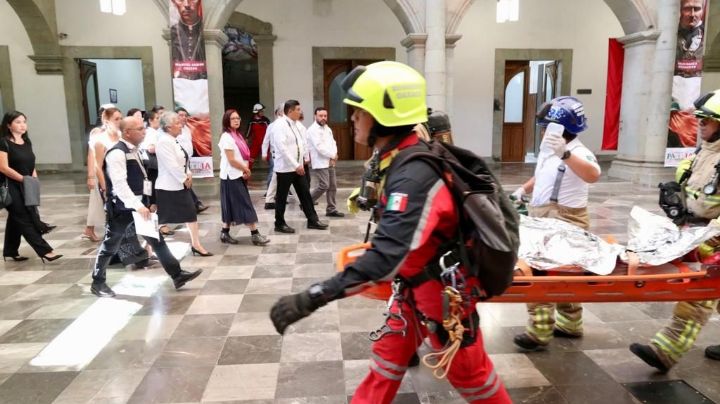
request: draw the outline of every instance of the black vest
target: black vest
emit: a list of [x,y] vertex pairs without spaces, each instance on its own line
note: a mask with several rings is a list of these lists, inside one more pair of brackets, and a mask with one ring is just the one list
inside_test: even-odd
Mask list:
[[143,202],[145,205],[147,197],[143,193],[143,184],[145,177],[139,161],[129,157],[130,150],[126,144],[122,141],[118,141],[114,146],[107,151],[103,163],[103,172],[105,177],[106,187],[106,194],[109,198],[107,203],[111,205],[114,211],[130,211],[131,209],[126,207],[120,198],[114,192],[114,188],[110,176],[108,175],[106,158],[111,151],[120,150],[125,152],[127,173],[127,182],[130,188],[135,195],[142,195]]

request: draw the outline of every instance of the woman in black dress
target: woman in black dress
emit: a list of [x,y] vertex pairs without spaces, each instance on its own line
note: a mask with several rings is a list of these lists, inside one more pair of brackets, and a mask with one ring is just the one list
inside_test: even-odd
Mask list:
[[43,261],[53,261],[63,256],[55,253],[50,245],[42,238],[41,230],[36,227],[32,212],[30,207],[25,206],[23,182],[25,176],[38,177],[35,168],[35,156],[32,150],[32,145],[27,134],[27,126],[26,117],[22,112],[12,111],[4,115],[0,129],[0,172],[2,176],[2,184],[7,179],[8,190],[13,202],[6,207],[8,214],[4,242],[3,259],[11,258],[15,261],[24,261],[29,258],[18,255],[22,235]]

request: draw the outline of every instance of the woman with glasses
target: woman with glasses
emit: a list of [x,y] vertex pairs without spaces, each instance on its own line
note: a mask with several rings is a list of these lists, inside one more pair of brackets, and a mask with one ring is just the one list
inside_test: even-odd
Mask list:
[[189,156],[176,139],[182,133],[182,126],[178,114],[174,112],[164,112],[160,119],[160,125],[163,131],[159,137],[155,149],[158,162],[158,177],[155,184],[156,192],[156,200],[158,211],[158,219],[160,223],[186,223],[191,235],[191,250],[194,255],[199,255],[204,257],[213,255],[204,248],[200,242],[199,231],[197,220],[197,213],[190,189],[192,185],[192,173],[189,167]]
[[251,243],[259,246],[267,244],[270,240],[259,233],[257,226],[258,219],[248,190],[247,183],[251,173],[249,166],[250,156],[250,150],[242,134],[239,130],[241,120],[238,112],[234,109],[229,109],[223,114],[222,123],[224,132],[220,138],[219,145],[221,153],[220,175],[221,183],[220,188],[222,227],[220,238],[221,242],[231,244],[238,244],[238,240],[229,235],[230,225],[244,224],[251,230]]

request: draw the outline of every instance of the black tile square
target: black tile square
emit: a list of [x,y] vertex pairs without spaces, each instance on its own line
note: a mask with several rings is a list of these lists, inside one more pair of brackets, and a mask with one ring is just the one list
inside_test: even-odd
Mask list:
[[714,402],[680,379],[670,381],[646,382],[624,384],[625,388],[642,403],[665,404],[710,404]]

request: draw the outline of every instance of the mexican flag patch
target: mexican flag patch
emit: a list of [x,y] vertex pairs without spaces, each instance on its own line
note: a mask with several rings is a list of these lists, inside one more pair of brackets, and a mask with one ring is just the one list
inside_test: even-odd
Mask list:
[[407,206],[408,199],[408,195],[403,193],[393,193],[389,196],[385,211],[391,211],[404,212]]

